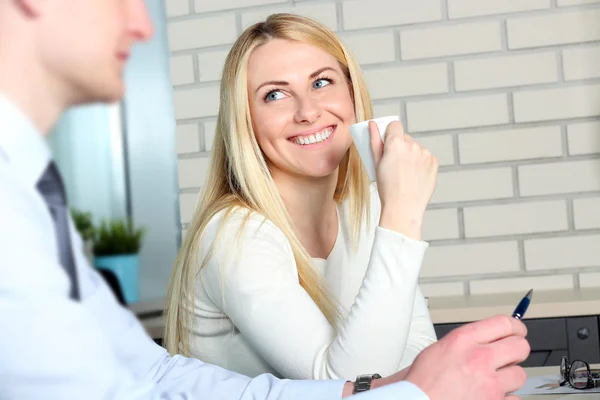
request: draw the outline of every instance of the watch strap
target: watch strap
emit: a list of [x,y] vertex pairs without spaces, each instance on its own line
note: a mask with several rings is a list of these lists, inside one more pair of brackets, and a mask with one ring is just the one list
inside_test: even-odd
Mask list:
[[370,375],[359,375],[356,379],[353,384],[354,385],[354,389],[353,394],[364,392],[370,390],[372,382],[372,380],[382,378],[381,375],[377,374],[374,374]]

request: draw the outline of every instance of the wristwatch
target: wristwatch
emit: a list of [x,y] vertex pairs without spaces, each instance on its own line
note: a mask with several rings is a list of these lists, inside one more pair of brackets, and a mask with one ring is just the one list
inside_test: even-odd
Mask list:
[[382,376],[376,373],[377,374],[367,375],[359,375],[356,379],[354,383],[354,389],[353,394],[354,394],[370,390],[372,380],[382,378]]

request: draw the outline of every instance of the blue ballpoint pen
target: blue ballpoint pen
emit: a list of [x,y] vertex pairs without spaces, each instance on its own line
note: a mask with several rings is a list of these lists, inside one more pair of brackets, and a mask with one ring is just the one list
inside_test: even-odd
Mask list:
[[530,303],[531,297],[532,297],[533,289],[531,289],[527,294],[519,303],[511,316],[519,320],[521,320],[524,316],[524,315],[527,310]]

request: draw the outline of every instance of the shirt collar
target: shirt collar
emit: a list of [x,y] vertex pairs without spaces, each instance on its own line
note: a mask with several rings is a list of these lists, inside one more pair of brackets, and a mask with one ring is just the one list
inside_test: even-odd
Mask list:
[[4,159],[15,172],[23,181],[27,185],[35,186],[46,168],[51,159],[51,155],[49,146],[45,138],[35,126],[31,119],[27,116],[18,108],[5,96],[0,91],[0,159]]

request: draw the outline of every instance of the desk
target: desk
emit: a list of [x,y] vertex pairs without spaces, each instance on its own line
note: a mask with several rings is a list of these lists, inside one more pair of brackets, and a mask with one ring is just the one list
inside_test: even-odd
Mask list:
[[[526,367],[538,367],[559,365],[562,356],[566,356],[570,359],[584,359],[592,363],[600,362],[600,297],[600,289],[588,289],[544,291],[534,292],[532,302],[523,321],[528,327],[528,337],[531,347],[531,354],[522,365]],[[497,294],[446,297],[429,299],[429,309],[438,339],[464,323],[478,320],[496,314],[510,314],[523,294],[517,293],[501,293]]]
[[[562,356],[566,356],[570,359],[584,359],[592,363],[600,363],[600,291],[597,287],[588,289],[543,291],[534,292],[533,299],[525,318],[529,331],[528,337],[532,350],[530,356],[522,365],[526,367],[535,367],[559,365]],[[439,339],[451,330],[465,323],[498,314],[510,314],[524,293],[499,293],[495,294],[431,298],[428,302],[429,311]],[[129,305],[130,309],[138,316],[149,334],[158,341],[162,338],[164,322],[162,316],[164,304],[163,298]]]
[[[428,299],[428,307],[433,323],[437,325],[446,324],[459,324],[478,320],[497,314],[511,314],[524,293],[498,293],[498,294],[458,296],[432,298]],[[564,318],[600,315],[600,289],[596,288],[544,291],[534,292],[533,300],[526,314],[526,319],[553,318]],[[161,316],[164,308],[165,299],[155,299],[129,305],[129,308],[141,319],[143,324],[153,337],[158,338],[162,336],[162,320]]]
[[[521,396],[521,400],[555,400],[560,399],[566,396],[570,399],[575,400],[596,400],[600,399],[600,393],[583,394],[584,392],[583,390],[581,394],[567,395],[566,394],[548,395],[525,395]],[[527,373],[528,377],[540,376],[553,374],[557,374],[558,370],[558,367],[554,366],[552,367],[539,367],[527,368],[525,369]],[[593,365],[591,366],[595,368],[599,366]]]

